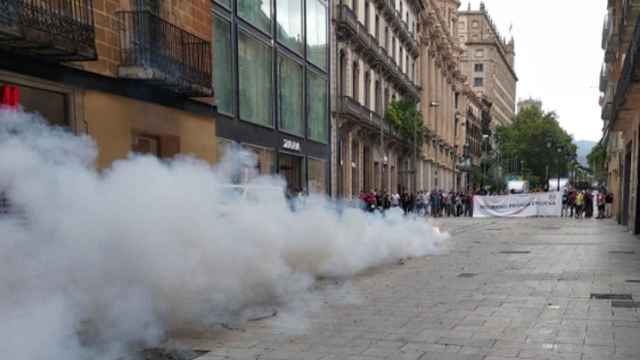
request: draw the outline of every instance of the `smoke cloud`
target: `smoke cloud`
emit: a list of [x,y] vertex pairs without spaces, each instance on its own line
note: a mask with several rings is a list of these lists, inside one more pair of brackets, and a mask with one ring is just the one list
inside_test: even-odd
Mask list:
[[0,189],[10,201],[12,212],[0,216],[0,352],[6,359],[45,360],[120,359],[131,349],[155,346],[175,329],[207,327],[241,321],[247,309],[267,305],[282,305],[306,295],[317,277],[348,277],[367,268],[409,256],[418,256],[433,253],[444,236],[425,222],[393,213],[384,217],[349,208],[340,209],[320,195],[309,196],[304,207],[292,213],[283,195],[283,181],[275,177],[257,177],[249,184],[253,190],[245,197],[237,196],[238,190],[227,185],[241,168],[250,168],[255,159],[245,151],[229,151],[225,160],[215,168],[188,156],[164,162],[153,157],[132,155],[100,173],[93,169],[97,148],[89,137],[74,135],[63,129],[49,127],[38,115],[0,110]]

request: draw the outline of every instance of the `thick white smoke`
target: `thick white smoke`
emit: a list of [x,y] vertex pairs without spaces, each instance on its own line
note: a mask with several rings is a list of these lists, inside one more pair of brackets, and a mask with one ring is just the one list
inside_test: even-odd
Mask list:
[[[209,326],[240,320],[244,309],[265,304],[284,304],[304,293],[318,276],[346,277],[371,266],[404,257],[430,254],[444,237],[422,220],[412,220],[395,213],[385,217],[369,215],[355,209],[334,210],[331,202],[320,196],[310,197],[302,210],[291,212],[282,191],[255,191],[249,199],[239,199],[227,185],[239,166],[255,161],[246,152],[232,151],[226,160],[215,168],[193,158],[180,158],[168,162],[145,156],[132,156],[116,163],[108,170],[98,174],[93,167],[96,149],[91,139],[47,126],[37,115],[0,110],[0,189],[10,200],[14,212],[0,216],[0,352],[6,359],[47,360],[118,359],[131,347],[154,346],[172,329]],[[282,181],[273,177],[259,177],[250,184],[256,188],[282,186]]]

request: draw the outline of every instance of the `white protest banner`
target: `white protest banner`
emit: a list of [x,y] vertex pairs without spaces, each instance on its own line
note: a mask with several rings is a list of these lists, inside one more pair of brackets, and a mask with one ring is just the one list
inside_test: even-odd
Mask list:
[[558,192],[550,192],[546,193],[513,194],[502,196],[474,196],[474,203],[473,218],[500,217],[509,217],[520,218],[542,216],[558,217],[561,215],[562,203],[562,194]]

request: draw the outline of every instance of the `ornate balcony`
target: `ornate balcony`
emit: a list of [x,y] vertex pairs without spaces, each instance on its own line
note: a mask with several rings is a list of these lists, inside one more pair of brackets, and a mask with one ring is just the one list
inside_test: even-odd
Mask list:
[[401,138],[397,131],[390,126],[388,122],[384,120],[382,116],[362,105],[352,98],[348,96],[343,96],[338,99],[336,111],[342,118],[353,122],[353,124],[366,128],[372,132],[379,132],[381,128],[386,136],[392,137],[396,139],[401,139]]
[[164,20],[148,11],[128,11],[119,13],[122,26],[120,34],[121,54],[121,60],[119,70],[119,77],[143,80],[171,90],[181,95],[192,97],[208,97],[213,95],[212,78],[211,46],[209,42],[194,35]]
[[377,41],[358,20],[356,15],[347,5],[340,5],[338,12],[337,31],[339,39],[351,39],[356,50],[364,57],[371,61],[375,61],[379,58]]
[[358,20],[356,16],[350,8],[345,5],[338,6],[337,21],[337,31],[338,39],[342,41],[349,39],[357,51],[367,60],[371,63],[379,67],[381,71],[405,93],[409,97],[418,100],[420,96],[417,86],[401,70],[381,46],[379,46],[377,41]]
[[58,62],[65,61],[84,61],[96,59],[95,32],[92,0],[0,0],[0,46],[3,50],[22,55],[35,56],[48,61]]
[[407,24],[402,20],[402,16],[393,6],[390,0],[375,0],[376,7],[381,11],[386,21],[392,25],[395,32],[399,33],[399,38],[408,48],[414,58],[419,56],[419,48],[417,43]]

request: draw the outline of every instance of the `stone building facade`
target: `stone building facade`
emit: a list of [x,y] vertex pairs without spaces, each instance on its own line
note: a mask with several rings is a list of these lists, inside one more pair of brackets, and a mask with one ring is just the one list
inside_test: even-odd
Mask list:
[[420,52],[418,33],[422,14],[425,10],[423,2],[416,0],[343,0],[332,2],[332,19],[331,36],[333,43],[331,54],[332,74],[331,84],[332,104],[331,108],[332,148],[332,187],[334,196],[349,198],[356,196],[362,191],[375,190],[393,192],[411,188],[410,161],[411,145],[397,134],[383,118],[388,105],[394,100],[409,99],[416,101],[420,100],[419,83],[420,76],[419,59]]
[[463,149],[457,143],[457,138],[462,138],[461,127],[465,123],[462,102],[465,79],[460,64],[462,50],[458,35],[458,9],[460,2],[453,0],[428,0],[429,8],[423,13],[421,33],[421,77],[422,87],[421,110],[428,133],[417,164],[418,189],[431,190],[456,190],[459,185],[457,167]]
[[499,33],[485,6],[482,2],[479,10],[471,10],[471,7],[459,13],[460,19],[458,24],[460,41],[466,45],[462,59],[463,73],[467,76],[471,85],[489,99],[493,105],[491,111],[495,126],[503,126],[511,124],[515,113],[517,76],[515,72],[514,63],[515,59],[514,40],[512,39],[507,42]]
[[474,171],[479,170],[481,166],[483,150],[483,130],[482,117],[483,113],[487,113],[489,109],[487,102],[466,82],[462,92],[463,103],[460,110],[464,119],[457,134],[456,141],[457,155],[459,159],[457,167],[456,188],[461,191],[474,191],[482,184],[476,183],[478,180],[473,178]]
[[77,0],[37,1],[7,0],[0,3],[0,85],[18,89],[24,110],[40,112],[50,123],[65,127],[76,133],[90,134],[98,146],[97,168],[108,167],[114,160],[124,158],[131,152],[147,153],[170,158],[178,153],[190,154],[213,163],[216,157],[213,94],[211,75],[212,70],[211,41],[212,37],[210,0],[167,1],[153,0]]
[[604,123],[604,132],[602,141],[606,144],[607,152],[608,190],[614,194],[613,214],[618,222],[626,226],[636,234],[640,234],[640,188],[638,184],[640,177],[640,167],[638,163],[640,150],[640,72],[640,0],[609,0],[608,5],[608,13],[605,18],[602,40],[602,46],[605,51],[604,63],[601,70],[600,81],[602,116]]

